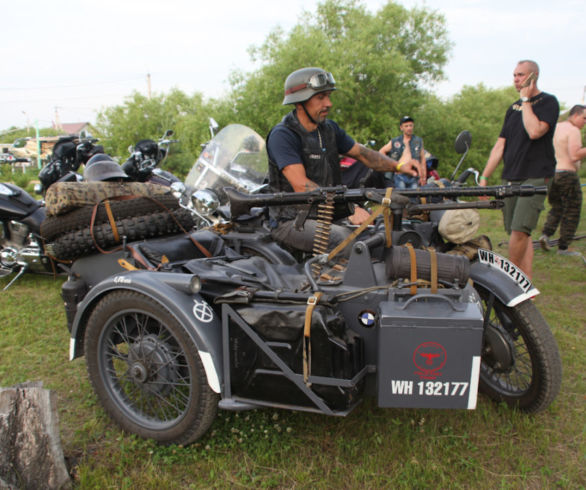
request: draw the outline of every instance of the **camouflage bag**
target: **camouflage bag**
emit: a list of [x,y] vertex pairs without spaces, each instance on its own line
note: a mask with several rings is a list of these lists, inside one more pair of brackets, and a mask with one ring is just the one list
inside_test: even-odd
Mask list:
[[48,216],[54,216],[66,213],[74,209],[90,205],[94,205],[105,200],[125,196],[130,196],[141,197],[146,196],[155,198],[159,196],[168,195],[172,193],[169,187],[157,184],[136,182],[59,182],[52,185],[47,191],[45,198],[45,203]]
[[488,250],[492,250],[492,244],[488,236],[482,235],[473,239],[461,244],[457,245],[447,252],[448,254],[457,255],[465,255],[471,262],[477,258],[477,253],[479,248],[487,249]]

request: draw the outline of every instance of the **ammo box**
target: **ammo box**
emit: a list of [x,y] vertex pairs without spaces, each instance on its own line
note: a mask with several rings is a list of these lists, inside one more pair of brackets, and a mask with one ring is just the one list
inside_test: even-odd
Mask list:
[[389,301],[381,302],[379,306],[380,329],[379,334],[377,376],[378,405],[382,407],[439,408],[453,408],[474,409],[476,405],[483,329],[483,314],[474,289],[469,285],[461,290],[440,290],[433,294],[427,289],[419,289],[416,295],[410,295],[408,290],[399,290],[391,295]]

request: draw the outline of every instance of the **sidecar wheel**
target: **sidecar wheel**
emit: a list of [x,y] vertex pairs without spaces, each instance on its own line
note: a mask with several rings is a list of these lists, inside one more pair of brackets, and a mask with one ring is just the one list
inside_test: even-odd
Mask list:
[[482,299],[486,326],[484,334],[479,389],[495,401],[503,401],[528,413],[533,413],[545,410],[557,395],[560,389],[562,373],[561,359],[556,341],[547,323],[533,302],[528,300],[513,307],[508,307],[501,302],[488,290],[476,285],[477,290]]
[[[161,195],[153,199],[142,197],[120,201],[111,200],[110,205],[113,216],[118,220],[129,217],[135,216],[139,216],[156,212],[160,212],[166,209],[173,210],[179,208],[178,199],[171,195]],[[86,228],[89,226],[94,210],[94,206],[84,206],[64,214],[56,216],[47,216],[41,225],[41,235],[45,241],[50,241],[63,234]],[[100,205],[95,216],[95,223],[96,225],[108,222],[109,218],[104,205]]]
[[[127,241],[132,241],[179,233],[181,229],[190,230],[193,226],[193,215],[186,209],[180,208],[167,212],[157,212],[140,216],[134,216],[116,220],[119,237],[126,236]],[[72,260],[96,251],[96,243],[102,248],[113,247],[121,243],[116,240],[109,222],[94,225],[93,230],[89,227],[63,234],[47,245],[47,252],[56,258],[62,260]]]
[[163,444],[190,444],[202,436],[212,424],[217,411],[217,396],[208,385],[206,375],[196,347],[188,334],[165,308],[143,295],[132,291],[119,291],[107,295],[97,304],[88,321],[85,336],[85,352],[89,378],[98,397],[105,410],[122,429],[145,438],[151,438]]

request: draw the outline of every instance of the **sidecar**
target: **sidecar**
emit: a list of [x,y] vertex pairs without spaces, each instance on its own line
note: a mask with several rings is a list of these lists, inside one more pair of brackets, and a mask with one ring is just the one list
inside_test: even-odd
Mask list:
[[[277,264],[259,256],[241,255],[224,237],[207,229],[189,234],[130,243],[125,251],[77,259],[62,290],[71,337],[70,359],[85,356],[90,380],[105,410],[123,429],[163,443],[189,444],[202,436],[213,422],[217,409],[236,410],[275,407],[345,416],[366,396],[375,396],[380,407],[418,407],[471,410],[476,406],[483,339],[483,306],[469,280],[470,264],[465,258],[400,247],[386,247],[381,235],[354,243],[349,258],[333,264],[318,256],[301,266],[283,255]],[[262,242],[248,248],[262,248]]]

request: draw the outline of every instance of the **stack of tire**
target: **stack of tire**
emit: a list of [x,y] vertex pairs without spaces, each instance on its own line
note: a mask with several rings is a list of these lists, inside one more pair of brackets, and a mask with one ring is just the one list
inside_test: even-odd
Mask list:
[[187,210],[180,207],[177,199],[168,187],[149,183],[73,182],[75,183],[56,183],[49,188],[45,199],[47,210],[47,216],[41,226],[41,235],[45,243],[46,252],[51,256],[62,261],[70,261],[82,256],[118,247],[125,241],[128,242],[175,234],[190,230],[195,223],[191,213]]

